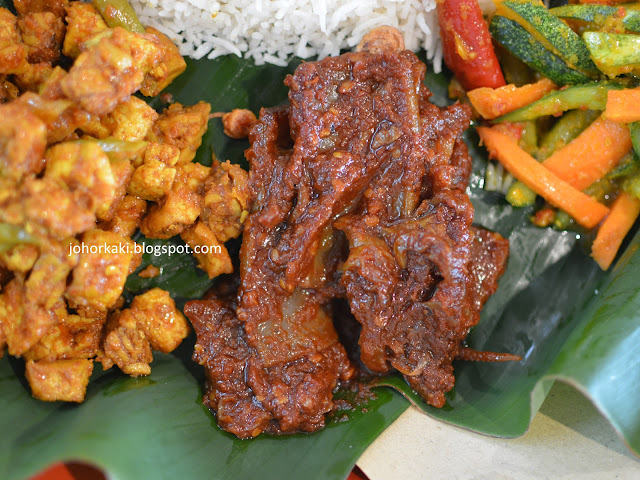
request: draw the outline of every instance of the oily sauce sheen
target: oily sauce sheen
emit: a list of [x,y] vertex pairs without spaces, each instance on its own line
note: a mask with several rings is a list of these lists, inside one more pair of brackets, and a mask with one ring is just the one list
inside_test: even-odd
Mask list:
[[454,383],[452,360],[465,354],[464,340],[504,270],[508,253],[508,242],[498,235],[472,226],[473,209],[466,191],[472,163],[460,134],[469,126],[470,110],[460,103],[443,109],[429,103],[430,93],[423,83],[426,67],[414,54],[385,39],[371,43],[375,48],[303,64],[284,81],[290,89],[288,106],[262,110],[250,136],[251,148],[245,153],[251,167],[249,181],[252,209],[245,225],[241,255],[239,288],[223,293],[212,292],[206,300],[189,302],[184,310],[195,327],[198,339],[193,358],[205,367],[207,376],[205,403],[215,411],[220,427],[242,438],[268,433],[312,432],[324,426],[326,414],[335,408],[333,390],[355,380],[355,370],[333,326],[346,320],[330,307],[335,299],[345,300],[362,328],[359,339],[360,360],[371,373],[384,374],[398,370],[427,402],[440,408]]

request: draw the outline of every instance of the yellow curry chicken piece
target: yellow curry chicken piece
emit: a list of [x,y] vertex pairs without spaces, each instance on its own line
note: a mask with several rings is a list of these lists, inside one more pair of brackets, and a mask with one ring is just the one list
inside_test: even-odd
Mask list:
[[0,72],[7,74],[13,74],[25,72],[28,64],[27,59],[27,46],[22,43],[17,26],[17,19],[8,9],[0,9]]
[[47,143],[47,132],[46,125],[31,110],[28,106],[15,102],[0,105],[0,176],[17,181],[30,174],[38,174],[44,166],[43,156]]
[[137,167],[128,185],[128,193],[149,201],[160,201],[164,196],[168,194],[172,187],[176,176],[176,170],[175,166],[178,160],[180,151],[177,147],[167,144],[162,144],[150,143],[145,152],[142,164]]
[[248,180],[248,173],[237,165],[228,162],[221,163],[214,161],[212,167],[212,173],[205,183],[203,205],[202,219],[214,233],[219,242],[225,242],[240,235],[244,221],[248,214],[249,193],[246,187]]
[[109,231],[127,238],[132,236],[136,231],[147,209],[147,202],[143,199],[137,197],[133,195],[126,195],[122,200],[118,202],[112,213],[110,220],[99,222],[98,227],[102,230]]
[[140,141],[144,140],[155,122],[159,117],[158,113],[145,102],[137,97],[131,97],[131,98],[118,104],[110,113],[105,116],[102,122],[108,129],[111,137],[120,140],[131,142]]
[[98,11],[91,3],[87,3],[75,1],[69,4],[66,8],[66,15],[67,29],[62,49],[62,53],[67,56],[74,59],[78,57],[82,51],[86,50],[86,43],[90,38],[99,33],[108,29],[107,25]]
[[62,19],[51,12],[37,12],[21,16],[18,20],[18,27],[21,33],[22,40],[27,47],[27,58],[29,63],[50,62],[56,62],[59,58],[61,53],[60,51],[64,37],[66,27]]
[[158,288],[154,288],[134,298],[130,308],[116,312],[109,319],[103,347],[103,353],[100,358],[105,369],[115,364],[125,373],[132,376],[147,375],[151,370],[149,364],[152,360],[151,348],[167,353],[173,351],[189,333],[189,327],[186,319],[176,307],[174,302],[167,292]]
[[73,270],[71,283],[66,290],[65,295],[71,306],[86,306],[101,310],[106,310],[115,304],[122,293],[134,252],[134,242],[115,233],[95,229],[85,232],[81,237],[83,249],[80,253],[78,264]]
[[171,190],[158,203],[151,206],[140,226],[142,233],[149,238],[169,238],[180,233],[195,222],[202,210],[202,186],[209,174],[210,168],[197,163],[186,163],[177,167],[176,174]]
[[45,154],[46,164],[45,177],[58,179],[66,185],[69,189],[83,194],[87,207],[92,211],[104,211],[108,210],[115,197],[115,181],[109,159],[97,143],[89,141],[62,142],[49,148]]
[[193,255],[198,261],[201,268],[207,273],[210,278],[214,278],[219,275],[233,272],[233,266],[230,257],[226,248],[216,237],[213,231],[205,224],[199,220],[196,224],[190,227],[181,233],[181,237],[185,242],[194,251]]
[[26,376],[32,391],[33,396],[38,399],[46,401],[55,401],[80,402],[84,400],[89,379],[93,370],[93,361],[85,359],[66,359],[50,361],[26,361]]
[[[127,309],[123,294],[126,279],[140,265],[142,253],[131,238],[138,229],[150,238],[167,238],[180,234],[193,249],[206,248],[195,256],[211,277],[233,270],[224,242],[239,235],[248,209],[247,173],[237,166],[214,161],[212,168],[193,162],[208,126],[211,106],[203,101],[191,107],[174,103],[161,113],[131,94],[156,95],[187,67],[177,48],[165,35],[149,27],[143,34],[109,26],[90,3],[62,0],[15,0],[18,16],[0,7],[0,229],[17,237],[0,245],[0,358],[5,350],[26,360],[26,375],[34,396],[45,401],[83,401],[95,359],[108,368],[115,364],[127,375],[149,375],[153,349],[166,353],[174,350],[189,333],[189,324],[167,291],[155,288],[135,297]],[[55,64],[62,55],[76,60],[68,71]]]
[[153,142],[164,143],[178,147],[181,150],[177,164],[181,165],[190,162],[195,158],[196,151],[200,147],[204,133],[206,132],[211,108],[209,104],[204,102],[200,102],[190,107],[184,107],[178,103],[174,103],[163,112],[153,126],[149,134],[148,139]]

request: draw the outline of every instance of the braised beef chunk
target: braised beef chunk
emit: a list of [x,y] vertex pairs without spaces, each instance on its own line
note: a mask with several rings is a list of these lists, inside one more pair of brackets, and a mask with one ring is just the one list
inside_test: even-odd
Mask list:
[[185,308],[185,313],[191,320],[198,334],[198,342],[195,348],[194,359],[205,366],[208,386],[204,401],[217,413],[218,422],[222,428],[241,438],[254,437],[263,432],[274,433],[291,433],[299,431],[314,431],[324,426],[324,415],[333,409],[332,395],[338,380],[347,380],[353,373],[343,348],[337,341],[325,348],[291,362],[286,362],[267,368],[253,348],[248,345],[243,325],[228,304],[218,300],[190,301]]
[[426,68],[411,51],[398,51],[397,42],[375,42],[375,48],[303,64],[284,82],[290,87],[289,106],[263,110],[250,135],[251,148],[245,154],[251,166],[249,186],[253,203],[246,223],[241,251],[240,284],[236,299],[224,300],[211,294],[210,300],[188,303],[185,312],[193,322],[198,338],[194,358],[207,368],[208,388],[204,401],[216,411],[221,427],[243,438],[264,432],[279,433],[316,430],[324,425],[324,415],[334,408],[332,391],[355,374],[336,332],[330,303],[337,298],[346,299],[354,317],[362,326],[359,343],[362,364],[375,373],[399,370],[428,403],[441,407],[454,383],[452,361],[466,352],[464,341],[505,267],[509,243],[498,235],[472,226],[473,209],[466,191],[472,163],[461,135],[470,122],[470,109],[460,104],[441,109],[428,101],[430,93],[423,83]]

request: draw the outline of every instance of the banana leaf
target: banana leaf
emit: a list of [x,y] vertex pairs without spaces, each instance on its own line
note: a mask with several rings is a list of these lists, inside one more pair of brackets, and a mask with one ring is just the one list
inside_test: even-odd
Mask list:
[[[522,354],[523,362],[498,364],[462,363],[456,365],[457,384],[443,409],[428,408],[398,377],[384,381],[395,388],[376,387],[377,398],[355,411],[337,413],[324,430],[313,434],[278,437],[264,435],[252,440],[239,440],[217,428],[214,416],[201,404],[203,371],[190,360],[193,337],[171,355],[155,354],[150,377],[129,379],[113,369],[103,373],[97,365],[84,403],[78,406],[32,400],[23,376],[23,361],[5,357],[0,362],[0,396],[3,407],[0,417],[0,479],[23,480],[56,461],[80,460],[102,467],[114,479],[164,478],[293,478],[344,479],[364,449],[410,405],[397,390],[432,416],[490,435],[512,437],[524,433],[555,377],[571,382],[589,395],[636,452],[640,451],[639,365],[635,347],[640,335],[640,268],[639,237],[634,238],[616,267],[605,274],[589,259],[582,234],[535,228],[527,221],[532,209],[514,209],[498,194],[482,190],[486,158],[472,129],[466,137],[475,163],[469,191],[476,209],[475,222],[509,237],[511,244],[510,264],[497,292],[485,307],[481,322],[468,338],[472,347]],[[188,70],[168,88],[176,100],[189,105],[201,100],[209,101],[215,111],[276,105],[286,100],[286,89],[281,81],[300,62],[294,61],[288,67],[260,66],[234,56],[212,60],[188,61]],[[150,263],[163,268],[160,276],[149,280],[132,275],[126,285],[128,295],[158,285],[169,290],[181,306],[189,298],[198,298],[212,284],[188,256],[155,257],[145,254],[141,268]],[[211,155],[241,163],[247,143],[224,137],[219,119],[212,119],[196,160],[209,164]],[[434,93],[434,103],[446,104],[447,76],[429,73],[426,81]],[[237,243],[228,247],[237,252]],[[137,241],[156,242],[139,237]],[[153,105],[162,108],[159,99]]]

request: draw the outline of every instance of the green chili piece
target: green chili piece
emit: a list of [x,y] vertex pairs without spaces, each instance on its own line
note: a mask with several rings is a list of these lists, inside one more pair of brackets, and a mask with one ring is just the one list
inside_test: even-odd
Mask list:
[[522,207],[529,206],[534,204],[536,199],[536,193],[520,181],[517,181],[512,184],[507,193],[505,198],[512,206],[517,207]]
[[135,12],[127,0],[93,0],[94,6],[98,9],[106,23],[110,28],[121,27],[126,29],[134,33],[145,33],[145,29],[139,20]]
[[553,222],[553,227],[558,230],[567,230],[571,228],[571,227],[575,225],[575,221],[569,214],[559,209],[556,213],[555,218]]
[[623,181],[622,186],[623,190],[629,194],[634,196],[640,200],[640,173],[636,172],[635,174],[630,176]]
[[0,223],[0,252],[4,252],[19,244],[28,243],[35,243],[36,239],[26,232],[22,226],[5,223]]
[[622,89],[623,87],[617,83],[607,82],[594,82],[587,84],[574,86],[561,90],[552,92],[535,102],[496,119],[495,122],[516,122],[536,119],[536,118],[547,115],[557,115],[569,110],[579,109],[604,110],[606,106],[607,96],[607,92],[612,89]]
[[524,125],[521,138],[519,144],[526,152],[535,157],[538,147],[538,136],[536,122],[534,121],[527,121]]

